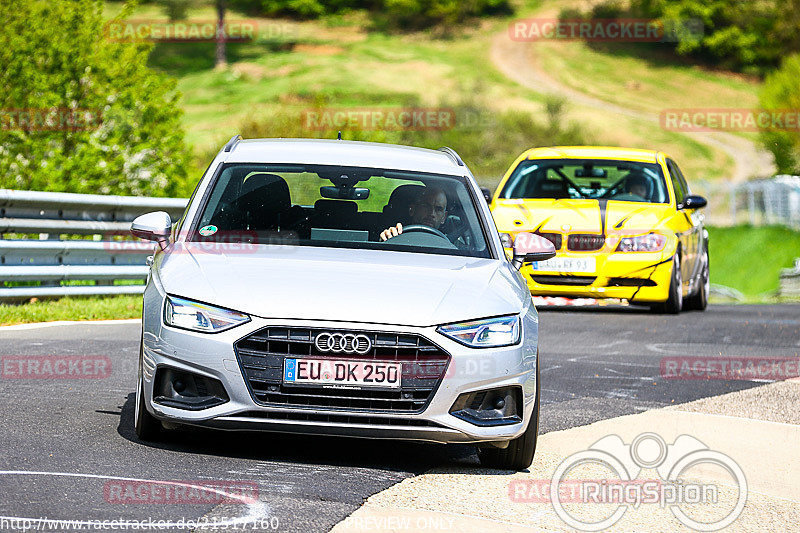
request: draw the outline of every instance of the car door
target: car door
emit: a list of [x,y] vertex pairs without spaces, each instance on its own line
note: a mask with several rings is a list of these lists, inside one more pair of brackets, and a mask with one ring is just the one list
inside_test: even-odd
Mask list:
[[682,244],[682,263],[681,267],[684,289],[691,287],[691,282],[697,275],[701,256],[699,248],[702,244],[701,240],[702,216],[697,209],[683,209],[683,201],[690,193],[687,183],[678,165],[671,159],[667,159],[667,164],[676,198],[676,221],[681,229],[680,239]]

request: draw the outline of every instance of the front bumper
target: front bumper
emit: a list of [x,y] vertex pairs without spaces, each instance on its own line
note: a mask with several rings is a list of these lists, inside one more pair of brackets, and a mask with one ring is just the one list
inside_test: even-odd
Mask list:
[[[467,348],[436,332],[434,327],[422,328],[358,323],[287,320],[269,320],[255,317],[248,323],[218,334],[203,334],[165,326],[161,318],[163,298],[150,284],[145,293],[145,309],[143,319],[142,375],[145,406],[152,415],[163,421],[222,429],[268,431],[424,441],[442,443],[501,442],[522,435],[536,408],[538,323],[533,305],[523,320],[523,337],[520,345],[494,349]],[[417,334],[429,339],[449,353],[451,358],[445,374],[430,401],[421,412],[411,413],[333,408],[272,407],[260,405],[253,399],[234,350],[235,341],[268,326],[307,328],[351,329]],[[223,404],[199,410],[187,410],[153,402],[154,376],[158,367],[167,367],[219,380],[230,399]],[[517,385],[522,391],[522,422],[507,425],[479,426],[456,417],[448,412],[462,393]]]
[[601,299],[609,298],[630,300],[634,303],[650,303],[663,302],[668,299],[672,269],[671,256],[660,253],[611,253],[561,252],[557,257],[578,258],[593,257],[596,267],[594,272],[553,272],[542,270],[535,270],[529,265],[525,265],[520,269],[533,295],[549,296],[582,297]]

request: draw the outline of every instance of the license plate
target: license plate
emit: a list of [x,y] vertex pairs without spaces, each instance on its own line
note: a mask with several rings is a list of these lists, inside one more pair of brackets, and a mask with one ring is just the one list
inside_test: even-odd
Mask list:
[[594,273],[596,269],[595,258],[593,257],[578,258],[570,257],[555,257],[547,260],[531,263],[532,268],[537,271],[581,273]]
[[291,359],[287,358],[284,362],[284,383],[291,384],[307,384],[326,385],[400,388],[401,383],[402,363],[333,360],[325,359]]

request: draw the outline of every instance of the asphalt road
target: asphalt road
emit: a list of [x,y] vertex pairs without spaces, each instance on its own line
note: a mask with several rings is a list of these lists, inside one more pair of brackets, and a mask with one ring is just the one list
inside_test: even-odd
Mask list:
[[[432,445],[313,437],[221,433],[199,430],[176,432],[158,445],[139,442],[133,432],[132,419],[139,324],[86,324],[17,330],[0,330],[0,356],[97,355],[110,357],[111,371],[107,378],[74,380],[0,378],[0,530],[12,530],[2,517],[17,517],[74,520],[161,520],[172,522],[205,516],[210,520],[256,512],[272,518],[265,530],[314,532],[327,530],[358,507],[367,496],[434,466],[476,463],[474,451],[469,445],[451,448]],[[541,432],[553,431],[652,408],[684,402],[764,384],[752,381],[670,380],[661,377],[662,358],[686,356],[731,357],[764,356],[797,357],[800,353],[800,305],[776,306],[711,306],[706,313],[691,312],[676,316],[663,316],[625,307],[549,308],[540,310],[542,403]],[[120,503],[109,497],[109,484],[121,482],[117,478],[184,481],[237,480],[257,487],[261,508],[215,503],[163,504]]]

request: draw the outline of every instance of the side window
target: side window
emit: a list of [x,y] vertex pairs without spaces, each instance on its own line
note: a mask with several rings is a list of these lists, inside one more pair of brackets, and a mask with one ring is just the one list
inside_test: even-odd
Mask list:
[[688,184],[682,172],[677,164],[673,160],[673,164],[676,170],[679,179],[683,189],[685,196],[687,196],[691,194]]
[[667,159],[667,166],[669,170],[671,180],[676,198],[676,204],[678,205],[682,204],[687,193],[681,173],[676,164],[671,159]]

